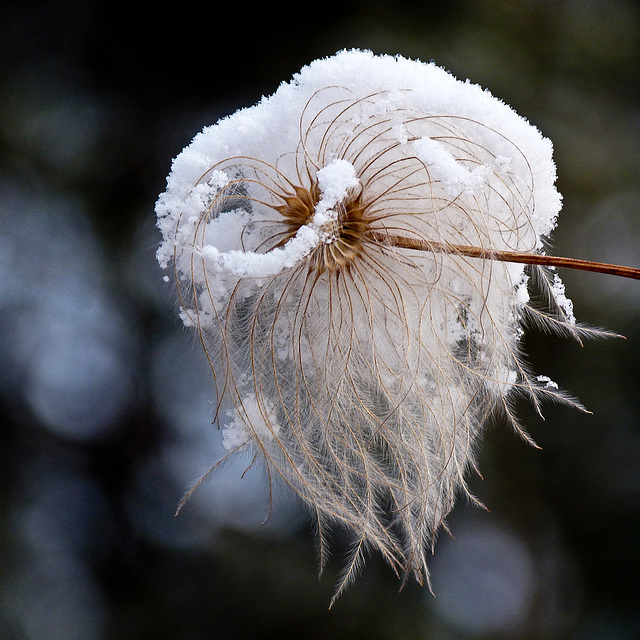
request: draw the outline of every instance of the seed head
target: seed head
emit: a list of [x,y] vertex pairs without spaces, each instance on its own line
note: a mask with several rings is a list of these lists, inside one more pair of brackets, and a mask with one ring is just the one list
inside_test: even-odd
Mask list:
[[[305,502],[317,520],[321,568],[327,557],[327,527],[334,522],[352,531],[356,539],[335,595],[352,580],[368,547],[380,552],[403,580],[412,575],[421,582],[427,579],[426,553],[458,494],[467,492],[466,473],[473,468],[479,433],[490,417],[501,412],[527,440],[511,408],[514,396],[527,395],[537,406],[541,396],[571,402],[547,379],[532,375],[522,358],[521,341],[528,320],[577,337],[581,334],[557,274],[504,259],[515,254],[540,258],[560,208],[550,144],[534,127],[479,87],[461,82],[433,65],[351,50],[308,66],[271,97],[202,131],[174,162],[167,189],[157,202],[158,224],[164,238],[157,255],[162,266],[173,265],[185,324],[195,326],[217,381],[217,418],[230,451],[251,447],[271,476],[278,474]],[[547,307],[534,306],[529,295],[536,288]]]

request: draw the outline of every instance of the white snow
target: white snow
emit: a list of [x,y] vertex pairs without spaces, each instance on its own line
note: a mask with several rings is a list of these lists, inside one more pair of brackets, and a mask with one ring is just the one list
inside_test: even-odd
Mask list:
[[567,318],[567,321],[571,324],[575,324],[576,321],[573,310],[573,303],[566,295],[565,290],[565,286],[561,280],[560,276],[555,272],[552,289],[557,302],[564,312]]
[[320,236],[317,230],[310,225],[303,225],[291,239],[281,248],[277,248],[262,254],[249,251],[233,250],[222,252],[216,247],[212,245],[206,245],[201,249],[201,253],[212,270],[229,273],[237,276],[259,278],[274,275],[294,266],[306,257],[320,242]]
[[[288,83],[283,83],[273,95],[262,99],[256,106],[241,110],[204,129],[174,160],[165,193],[157,200],[158,225],[165,238],[157,254],[162,267],[167,267],[173,255],[175,232],[178,222],[198,213],[195,208],[213,188],[221,188],[228,178],[220,170],[211,174],[208,188],[194,189],[203,175],[222,161],[233,156],[253,157],[275,162],[280,158],[290,158],[300,141],[300,117],[310,100],[321,93],[329,104],[334,91],[338,101],[348,92],[355,98],[380,92],[379,99],[363,106],[362,118],[376,110],[388,118],[399,142],[406,142],[407,134],[404,125],[398,123],[398,113],[440,114],[483,123],[488,129],[499,131],[505,142],[504,148],[493,149],[496,164],[518,175],[530,167],[535,188],[535,209],[531,216],[537,237],[546,236],[554,228],[561,201],[554,184],[556,172],[552,157],[552,145],[538,130],[508,106],[477,85],[459,80],[435,64],[411,60],[399,56],[375,55],[371,51],[345,50],[331,57],[317,60],[305,67]],[[483,166],[474,168],[458,162],[446,145],[438,141],[422,139],[414,144],[415,150],[452,189],[474,190],[481,184],[487,168]],[[323,182],[323,199],[314,225],[321,226],[331,215],[331,208],[347,190],[357,187],[356,178],[344,161],[339,160],[319,168],[318,177]],[[273,273],[274,265],[302,258],[309,245],[301,240],[275,258],[242,259],[238,256],[220,261],[213,251],[214,263],[247,273]],[[228,249],[243,250],[239,235],[220,235]],[[523,157],[514,157],[513,144],[522,151]],[[222,251],[220,247],[208,238],[207,243]]]
[[282,247],[263,253],[233,249],[236,240],[247,226],[251,215],[245,210],[225,211],[209,222],[208,237],[215,238],[216,244],[205,244],[200,251],[210,269],[242,277],[262,278],[275,275],[286,269],[294,267],[322,242],[327,242],[331,240],[323,228],[337,217],[336,206],[347,197],[351,191],[358,188],[359,182],[352,165],[346,160],[336,159],[317,171],[317,179],[321,194],[320,200],[316,206],[313,220],[307,224],[300,227],[294,236]]
[[558,384],[553,381],[547,376],[543,375],[539,375],[536,379],[540,382],[541,382],[545,383],[545,387],[548,388],[559,389]]
[[320,228],[336,218],[336,214],[335,206],[345,199],[350,192],[360,186],[353,165],[344,159],[336,159],[318,171],[316,176],[321,193],[321,198],[315,208],[313,223],[316,227]]
[[475,167],[471,171],[456,159],[450,150],[443,144],[438,141],[428,137],[423,137],[413,142],[413,146],[417,156],[427,167],[432,177],[444,182],[450,195],[454,195],[458,192],[467,190],[472,192],[484,185],[487,177],[491,170],[488,166],[482,165]]

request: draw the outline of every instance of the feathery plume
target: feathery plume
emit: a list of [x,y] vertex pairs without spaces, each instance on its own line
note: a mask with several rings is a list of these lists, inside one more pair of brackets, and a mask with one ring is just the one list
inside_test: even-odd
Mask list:
[[[354,577],[367,549],[379,551],[402,579],[428,580],[426,554],[458,494],[467,492],[465,476],[473,464],[480,432],[490,416],[500,412],[529,441],[512,410],[512,399],[524,394],[537,406],[543,397],[573,403],[551,380],[530,373],[520,353],[524,325],[533,322],[578,339],[588,331],[578,325],[558,274],[546,268],[545,240],[555,226],[562,200],[556,189],[551,143],[509,107],[475,85],[459,81],[435,65],[360,51],[346,51],[308,66],[270,97],[203,130],[174,161],[167,187],[156,208],[163,241],[157,253],[161,267],[173,266],[184,324],[195,327],[215,375],[216,415],[229,453],[251,447],[271,476],[278,475],[302,498],[316,518],[321,570],[327,558],[326,531],[335,522],[354,532],[354,544],[336,590],[337,596]],[[543,309],[530,300],[532,287],[542,295]]]

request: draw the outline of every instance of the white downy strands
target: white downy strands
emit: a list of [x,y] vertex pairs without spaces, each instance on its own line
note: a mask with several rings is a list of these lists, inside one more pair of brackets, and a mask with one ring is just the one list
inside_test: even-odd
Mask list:
[[[252,448],[270,475],[279,474],[304,500],[317,520],[321,568],[327,559],[326,534],[329,524],[338,523],[355,533],[354,545],[336,591],[338,595],[354,576],[367,548],[379,551],[404,581],[411,575],[421,582],[428,578],[426,553],[458,494],[466,491],[465,474],[473,466],[478,435],[489,417],[502,412],[526,439],[511,410],[511,399],[522,393],[537,403],[542,396],[569,401],[547,377],[530,374],[519,352],[524,324],[532,320],[577,337],[580,333],[558,275],[518,263],[467,255],[454,248],[469,245],[485,252],[510,251],[543,254],[545,239],[555,226],[560,206],[550,141],[512,109],[475,85],[459,81],[435,65],[361,51],[344,51],[305,67],[275,94],[204,129],[176,159],[156,209],[163,240],[157,255],[162,268],[174,267],[184,323],[196,327],[216,378],[218,419],[228,451]],[[534,307],[528,294],[533,285],[542,294],[547,310]]]

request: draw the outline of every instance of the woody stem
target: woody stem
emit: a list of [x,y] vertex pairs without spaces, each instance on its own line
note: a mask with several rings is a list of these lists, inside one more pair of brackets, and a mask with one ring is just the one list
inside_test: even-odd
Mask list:
[[452,254],[476,258],[518,263],[570,268],[580,270],[595,272],[640,280],[640,268],[636,268],[573,258],[554,256],[525,252],[488,249],[466,245],[453,244],[444,242],[428,241],[429,242],[395,235],[370,232],[374,239],[381,243],[402,249],[416,250]]

